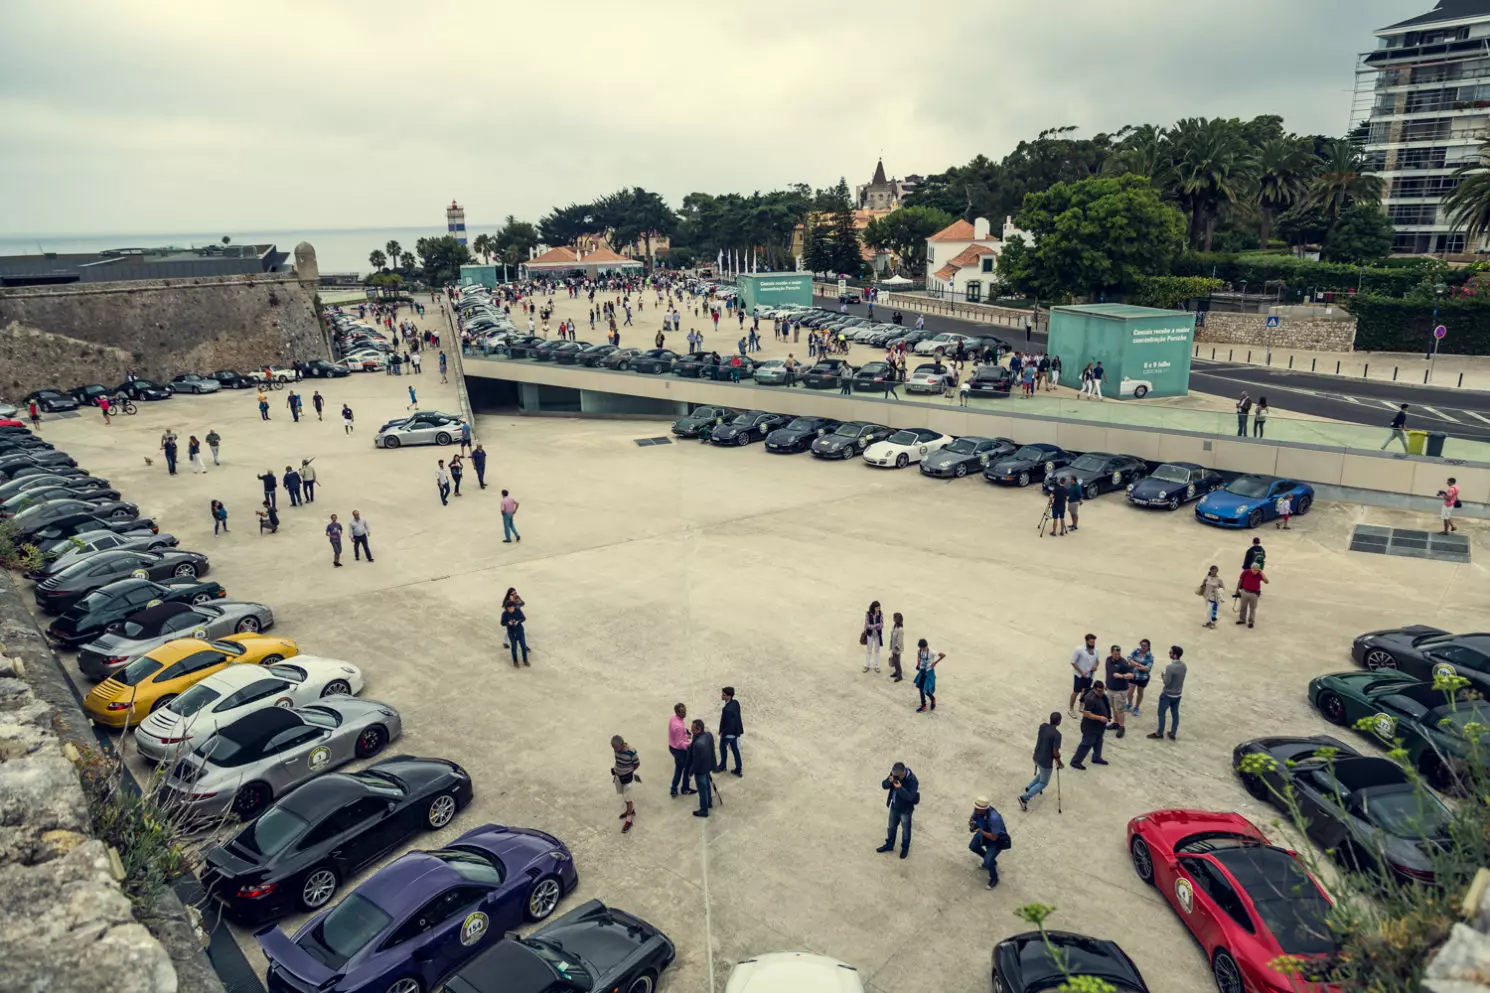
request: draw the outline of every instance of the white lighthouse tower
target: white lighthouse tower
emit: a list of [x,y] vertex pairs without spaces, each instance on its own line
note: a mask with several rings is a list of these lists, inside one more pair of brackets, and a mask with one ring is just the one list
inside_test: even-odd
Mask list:
[[459,244],[463,246],[467,245],[467,239],[464,209],[453,199],[446,211],[447,225],[447,233],[456,238]]

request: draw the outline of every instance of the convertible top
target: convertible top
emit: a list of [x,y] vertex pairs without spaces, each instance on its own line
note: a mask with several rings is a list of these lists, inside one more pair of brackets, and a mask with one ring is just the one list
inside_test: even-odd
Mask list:
[[157,634],[165,621],[180,614],[193,611],[192,605],[179,601],[163,602],[131,615],[130,620],[144,628],[147,633]]

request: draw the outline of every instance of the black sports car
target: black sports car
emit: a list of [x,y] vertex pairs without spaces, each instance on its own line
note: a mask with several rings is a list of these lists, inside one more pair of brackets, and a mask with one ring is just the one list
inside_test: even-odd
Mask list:
[[1352,656],[1356,663],[1372,670],[1397,669],[1424,681],[1431,681],[1438,675],[1463,676],[1483,692],[1490,691],[1490,633],[1475,633],[1456,635],[1428,625],[1411,625],[1406,627],[1369,632],[1356,638],[1352,646]]
[[1010,370],[1002,366],[994,365],[983,365],[978,367],[968,381],[969,395],[975,397],[1008,398],[1016,384],[1016,378]]
[[[719,364],[712,364],[701,367],[700,378],[705,378],[723,382],[733,381],[737,375],[740,380],[753,378],[757,364],[752,358],[736,355],[722,356]],[[738,367],[733,363],[738,360]]]
[[93,501],[70,497],[50,501],[27,508],[14,518],[17,536],[22,539],[27,540],[56,521],[78,514],[85,514],[113,521],[132,521],[139,516],[137,505],[121,501]]
[[531,357],[537,361],[552,361],[557,350],[567,347],[570,343],[565,339],[552,339],[543,343],[533,350]]
[[90,490],[102,486],[108,486],[107,480],[85,475],[65,476],[44,473],[17,477],[0,483],[0,501],[8,500],[21,493],[34,488],[46,486],[59,486],[72,487],[82,490]]
[[843,359],[826,359],[820,361],[805,372],[801,378],[802,386],[811,389],[839,388],[841,371],[847,369],[850,378],[856,370]]
[[471,961],[444,984],[448,993],[654,993],[662,973],[672,962],[676,953],[672,941],[654,926],[633,915],[607,907],[598,900],[593,900],[544,925],[525,938],[507,937]]
[[834,419],[821,417],[798,417],[773,431],[765,438],[767,451],[778,453],[793,453],[807,451],[813,442],[834,432],[840,426],[840,422]]
[[867,363],[857,369],[852,378],[851,385],[852,390],[856,392],[868,392],[883,393],[886,389],[886,381],[899,381],[894,378],[894,369],[888,362],[876,361]]
[[992,958],[992,986],[995,993],[1042,993],[1064,986],[1068,976],[1087,976],[1104,981],[1118,993],[1149,993],[1137,965],[1115,942],[1052,929],[1043,933],[1035,931],[1015,935],[994,947]]
[[441,759],[399,756],[382,760],[356,773],[335,772],[314,778],[279,799],[229,841],[206,852],[202,883],[209,894],[222,902],[229,916],[245,924],[264,923],[294,912],[317,910],[329,903],[339,886],[356,872],[420,832],[442,830],[473,797],[471,777],[456,763]]
[[672,433],[677,436],[687,438],[697,438],[706,428],[711,429],[739,415],[741,411],[733,408],[714,406],[699,406],[672,425]]
[[167,385],[143,379],[134,379],[120,384],[115,390],[116,393],[122,393],[130,399],[137,400],[157,401],[169,399],[174,395],[172,389]]
[[548,343],[548,339],[537,336],[530,335],[509,339],[506,350],[508,358],[515,359],[534,358],[538,348]]
[[605,357],[617,350],[617,347],[608,343],[591,345],[581,351],[575,359],[578,364],[587,367],[597,367]]
[[1019,446],[1012,439],[963,436],[941,449],[928,455],[919,463],[921,473],[928,476],[961,478],[972,472],[980,472],[992,461],[1008,456],[1017,451]]
[[673,365],[672,371],[675,375],[686,378],[702,378],[701,374],[706,367],[717,365],[722,360],[719,352],[695,352],[684,356],[680,356]]
[[57,465],[76,466],[78,462],[65,452],[51,448],[31,447],[8,451],[0,455],[0,467],[12,464],[22,464]]
[[589,342],[562,340],[552,349],[542,353],[538,356],[541,361],[552,361],[558,364],[575,364],[579,354],[589,347]]
[[45,464],[28,461],[13,463],[0,467],[0,481],[10,482],[28,476],[53,476],[72,478],[88,476],[87,470],[62,463],[49,463]]
[[350,370],[344,366],[324,359],[316,359],[306,363],[304,370],[304,376],[314,378],[342,378],[350,375]]
[[1046,443],[1026,444],[1006,458],[990,462],[984,473],[985,478],[992,483],[1026,486],[1033,480],[1043,480],[1056,470],[1068,465],[1077,457],[1055,445]]
[[247,377],[235,371],[223,369],[215,371],[210,374],[210,378],[217,380],[225,389],[246,389],[255,386],[254,382]]
[[1175,510],[1183,503],[1196,499],[1223,486],[1225,482],[1218,472],[1193,463],[1176,462],[1162,464],[1151,473],[1128,486],[1126,495],[1129,502],[1139,506],[1160,507]]
[[602,358],[598,364],[599,366],[607,369],[625,371],[630,369],[632,361],[638,356],[642,354],[642,350],[637,348],[618,348]]
[[810,450],[813,455],[822,458],[845,459],[856,458],[870,445],[888,438],[896,430],[888,426],[854,421],[842,423],[834,432],[810,442]]
[[48,522],[39,530],[25,537],[26,543],[35,545],[39,548],[51,545],[64,538],[89,531],[110,530],[120,534],[146,529],[159,534],[159,526],[153,519],[145,517],[110,519],[99,516],[93,511],[70,514]]
[[50,613],[60,613],[96,589],[126,578],[161,580],[172,578],[185,581],[204,575],[210,570],[207,557],[199,553],[170,548],[152,551],[113,550],[96,553],[37,584],[34,593],[37,606]]
[[711,432],[710,438],[711,444],[744,446],[755,440],[762,440],[773,430],[788,421],[784,415],[755,410],[744,412],[724,424],[717,427]]
[[169,385],[171,390],[176,393],[190,393],[197,394],[220,391],[222,384],[210,377],[204,377],[194,373],[183,373],[174,377]]
[[1078,457],[1059,472],[1047,476],[1042,484],[1045,492],[1050,492],[1057,481],[1069,484],[1073,478],[1081,488],[1084,499],[1093,499],[1104,492],[1125,489],[1129,483],[1143,476],[1148,471],[1145,461],[1134,456],[1099,452],[1088,452]]
[[634,357],[631,362],[631,369],[637,373],[650,374],[659,374],[671,371],[673,364],[680,356],[675,351],[664,348],[654,348]]
[[24,397],[21,406],[26,406],[34,400],[37,404],[39,411],[45,413],[62,412],[76,410],[80,405],[79,401],[69,394],[60,390],[47,388],[31,392]]
[[96,638],[113,625],[120,624],[132,614],[160,603],[176,601],[202,603],[225,597],[227,591],[214,581],[178,580],[160,584],[146,579],[129,578],[112,583],[93,591],[69,607],[48,626],[46,634],[50,640],[65,647],[75,647]]
[[75,387],[68,391],[81,405],[88,405],[97,406],[99,397],[105,395],[111,395],[111,389],[101,384],[86,384]]
[[93,502],[118,501],[119,492],[108,487],[104,481],[85,477],[86,482],[94,485],[73,487],[60,480],[56,482],[24,490],[0,503],[0,518],[11,517],[32,506],[51,501],[65,499],[76,499]]

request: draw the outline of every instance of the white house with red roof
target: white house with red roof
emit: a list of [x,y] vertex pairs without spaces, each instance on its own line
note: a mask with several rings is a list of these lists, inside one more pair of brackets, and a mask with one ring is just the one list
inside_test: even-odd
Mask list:
[[971,222],[960,219],[927,238],[926,283],[928,294],[979,302],[995,297],[997,259],[1005,240],[1017,234],[1032,243],[1033,237],[1014,226],[1011,218],[1006,218],[1001,237],[991,234],[989,220],[980,217]]
[[581,273],[593,277],[610,273],[638,274],[644,267],[640,261],[626,258],[603,246],[588,249],[559,246],[541,253],[519,266],[520,272],[530,278],[546,275],[559,276]]

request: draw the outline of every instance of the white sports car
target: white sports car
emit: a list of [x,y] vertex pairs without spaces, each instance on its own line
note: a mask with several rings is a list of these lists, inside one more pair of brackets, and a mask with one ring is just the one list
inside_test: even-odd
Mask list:
[[941,394],[957,385],[958,379],[956,372],[950,365],[935,363],[925,363],[916,367],[908,376],[905,383],[906,392],[924,394]]
[[940,350],[945,354],[950,354],[955,351],[959,341],[969,340],[974,336],[956,332],[944,332],[919,342],[914,348],[914,353],[918,355],[931,355]]
[[463,420],[459,415],[430,411],[388,426],[375,437],[375,447],[391,449],[412,445],[450,445],[460,439]]
[[269,707],[297,707],[334,694],[352,695],[361,691],[365,682],[359,667],[339,660],[301,655],[272,665],[230,665],[198,683],[146,717],[135,729],[135,743],[141,755],[153,761],[165,761],[180,749],[190,747],[246,714]]
[[914,428],[899,430],[885,440],[871,445],[864,452],[862,458],[867,464],[884,467],[903,468],[912,463],[918,463],[927,456],[952,443],[954,438],[931,429]]
[[1123,378],[1120,385],[1120,396],[1126,397],[1143,398],[1153,389],[1152,381]]

